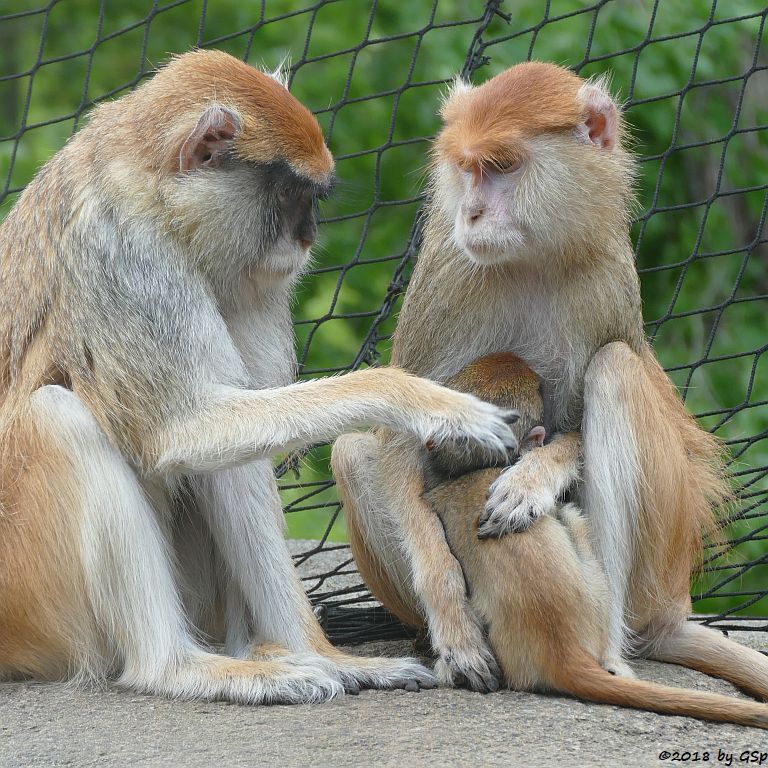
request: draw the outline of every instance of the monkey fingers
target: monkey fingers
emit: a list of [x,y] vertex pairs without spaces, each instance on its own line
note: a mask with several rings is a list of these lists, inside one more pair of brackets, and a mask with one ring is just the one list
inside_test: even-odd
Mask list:
[[[428,669],[414,659],[407,658],[375,659],[364,659],[347,655],[348,662],[333,665],[348,693],[357,693],[361,688],[376,689],[401,689],[411,692],[435,688],[437,684],[435,677]],[[377,668],[371,662],[378,662]]]
[[515,453],[518,448],[518,441],[509,427],[519,419],[519,414],[515,410],[503,409],[465,393],[455,393],[451,391],[451,395],[461,394],[462,403],[442,421],[430,420],[422,437],[423,443],[432,449],[444,444],[452,444],[467,451],[476,446],[492,460],[496,458],[505,459],[509,453]]
[[522,466],[518,464],[504,471],[490,487],[485,508],[478,521],[478,538],[498,538],[509,533],[526,531],[534,521],[544,514],[553,514],[556,504],[556,497],[551,491],[529,477]]
[[577,432],[556,435],[550,443],[526,452],[516,464],[503,472],[491,486],[485,509],[478,522],[478,534],[480,538],[499,537],[508,533],[526,530],[541,514],[554,514],[556,501],[579,477],[581,438]]
[[317,647],[317,663],[327,670],[328,674],[339,680],[347,693],[356,694],[362,689],[403,689],[407,691],[417,691],[436,687],[437,681],[432,672],[414,658],[378,657],[366,657],[349,654],[334,647],[326,640],[322,640]]

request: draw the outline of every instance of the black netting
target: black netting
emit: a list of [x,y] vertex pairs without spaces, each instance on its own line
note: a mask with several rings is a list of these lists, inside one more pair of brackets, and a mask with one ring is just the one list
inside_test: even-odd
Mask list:
[[[300,288],[295,321],[303,377],[348,370],[388,360],[390,334],[419,240],[420,190],[429,138],[437,128],[436,109],[443,86],[457,72],[478,82],[519,61],[534,57],[564,63],[585,76],[610,71],[634,127],[641,161],[640,210],[634,229],[648,330],[660,358],[702,423],[727,441],[732,455],[731,471],[742,502],[728,529],[729,551],[708,550],[705,575],[695,585],[695,609],[718,627],[743,627],[745,618],[768,616],[768,384],[768,251],[764,234],[768,180],[768,62],[762,48],[767,10],[755,0],[538,1],[420,0],[413,2],[342,0],[251,2],[240,0],[198,0],[101,2],[10,0],[18,5],[0,18],[0,202],[4,213],[39,165],[61,146],[93,104],[131,89],[169,54],[197,45],[222,48],[257,65],[275,66],[289,55],[292,92],[316,112],[338,162],[341,192],[326,205],[316,268]],[[322,446],[287,458],[278,468],[291,534],[315,541],[298,556],[312,600],[323,605],[332,635],[349,640],[397,634],[402,630],[372,603],[348,556],[341,566],[329,567],[329,551],[345,548],[343,524],[328,468],[328,447]]]

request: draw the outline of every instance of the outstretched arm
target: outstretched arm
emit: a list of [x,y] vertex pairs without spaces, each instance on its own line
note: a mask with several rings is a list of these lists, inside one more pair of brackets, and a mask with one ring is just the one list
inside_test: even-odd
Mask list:
[[515,446],[515,439],[507,423],[514,418],[512,414],[469,395],[459,393],[393,368],[378,368],[266,390],[243,390],[232,387],[217,387],[209,390],[201,405],[161,428],[152,443],[152,468],[163,473],[214,470],[237,465],[296,447],[331,439],[346,431],[366,425],[376,425],[411,433],[420,439],[440,442],[445,440],[468,439],[493,452],[502,453]]

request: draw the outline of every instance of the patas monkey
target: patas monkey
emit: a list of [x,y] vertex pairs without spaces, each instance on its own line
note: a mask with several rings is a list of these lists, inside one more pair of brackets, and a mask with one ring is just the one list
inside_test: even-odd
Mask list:
[[[538,517],[552,510],[571,477],[555,457],[577,449],[564,433],[581,432],[584,469],[576,500],[588,516],[609,588],[610,612],[606,665],[614,672],[631,675],[622,651],[677,662],[722,676],[763,697],[768,696],[768,665],[761,655],[724,640],[717,632],[685,622],[690,609],[689,582],[692,563],[700,555],[702,535],[713,527],[713,508],[729,496],[720,447],[687,413],[676,391],[658,363],[643,333],[639,285],[628,231],[635,163],[622,144],[623,118],[602,81],[585,81],[561,67],[536,62],[517,65],[476,88],[458,81],[442,106],[444,125],[435,142],[424,241],[401,312],[393,344],[392,362],[416,374],[444,382],[471,360],[493,351],[511,351],[526,359],[543,381],[545,429],[555,437],[539,450],[529,452],[495,481],[479,524],[480,535],[493,536],[524,530]],[[436,547],[440,525],[422,498],[421,443],[383,431],[353,441],[353,452],[341,438],[334,450],[334,470],[345,498],[355,557],[374,559],[366,571],[376,574],[375,593],[415,591],[426,614],[440,678],[448,684],[462,678],[481,689],[494,679],[493,660],[464,594],[460,568],[446,545]]]
[[[608,583],[590,544],[588,520],[573,503],[558,503],[522,533],[478,541],[477,529],[491,483],[499,476],[501,469],[472,470],[487,460],[473,449],[465,450],[446,444],[434,449],[426,462],[425,499],[441,519],[449,546],[463,568],[470,606],[486,627],[489,643],[499,663],[504,683],[515,690],[554,690],[596,702],[768,728],[768,706],[718,695],[669,687],[613,675],[601,666],[607,647],[610,606]],[[544,443],[543,407],[538,378],[520,358],[509,354],[484,357],[469,364],[446,383],[464,392],[470,392],[498,405],[517,409],[522,416],[515,428],[522,454]],[[579,473],[577,461],[561,468],[576,481]]]
[[[115,678],[128,688],[177,697],[203,697],[245,702],[318,701],[361,686],[429,685],[430,673],[411,660],[358,658],[335,651],[321,631],[297,577],[283,537],[283,517],[268,456],[367,423],[408,431],[420,439],[466,438],[501,454],[515,440],[499,409],[395,369],[378,369],[297,385],[289,304],[292,284],[306,262],[315,233],[317,203],[331,188],[334,164],[316,120],[278,81],[221,52],[198,50],[175,59],[131,95],[99,107],[87,125],[38,173],[0,228],[0,676]],[[202,640],[224,643],[227,656],[212,653]]]

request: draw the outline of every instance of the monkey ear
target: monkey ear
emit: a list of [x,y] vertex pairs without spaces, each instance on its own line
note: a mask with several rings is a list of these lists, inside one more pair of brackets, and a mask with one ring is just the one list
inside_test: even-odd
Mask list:
[[608,89],[605,78],[585,82],[576,96],[582,107],[582,120],[576,128],[577,137],[600,148],[610,150],[614,148],[618,140],[619,122],[619,111]]
[[521,448],[525,450],[543,446],[546,436],[546,429],[542,426],[536,426],[531,429],[524,439]]
[[185,141],[181,148],[179,159],[179,167],[181,172],[196,170],[202,167],[217,167],[220,163],[222,158],[232,147],[234,140],[240,129],[240,121],[237,115],[231,110],[219,105],[211,105],[203,113],[198,120],[196,125]]

